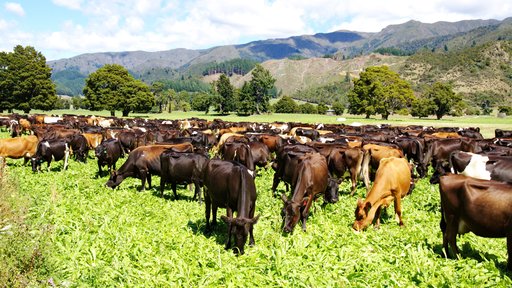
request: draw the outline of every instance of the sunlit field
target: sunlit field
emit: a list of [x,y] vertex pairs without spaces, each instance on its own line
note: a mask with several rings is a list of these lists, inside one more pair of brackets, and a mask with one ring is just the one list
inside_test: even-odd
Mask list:
[[[182,186],[178,190],[181,199],[175,200],[169,185],[162,199],[159,195],[159,177],[153,176],[153,188],[139,193],[140,180],[128,178],[115,190],[105,187],[108,176],[98,177],[96,160],[90,156],[86,164],[72,160],[67,171],[61,171],[63,162],[53,163],[51,171],[35,173],[20,160],[7,159],[0,188],[0,230],[0,242],[0,282],[6,286],[109,287],[256,287],[381,287],[385,286],[456,287],[511,287],[512,281],[506,271],[507,252],[505,239],[480,238],[471,233],[458,237],[458,245],[462,252],[461,260],[445,259],[442,250],[442,235],[439,227],[440,207],[438,186],[428,184],[428,177],[417,182],[414,191],[401,202],[405,227],[397,226],[391,206],[384,214],[380,230],[375,230],[371,225],[365,232],[355,233],[352,228],[357,198],[366,196],[363,184],[359,184],[356,196],[349,196],[350,184],[346,179],[340,187],[340,202],[323,206],[322,197],[315,202],[304,233],[298,225],[292,235],[284,235],[281,231],[281,216],[282,200],[271,195],[273,169],[260,170],[256,179],[257,194],[256,215],[261,215],[254,229],[256,246],[247,248],[245,255],[237,256],[230,250],[224,250],[227,226],[219,219],[226,211],[220,208],[217,227],[210,236],[205,235],[205,206],[192,200],[193,192]],[[317,123],[385,123],[393,125],[480,126],[485,137],[493,137],[495,128],[512,129],[512,119],[481,116],[477,118],[416,119],[392,116],[389,121],[351,116],[288,115],[273,114],[244,117],[230,116],[221,118],[230,121],[255,121],[260,122],[287,121]],[[166,119],[181,119],[193,117],[212,119],[220,116],[193,112],[167,114],[129,115]],[[277,192],[284,193],[286,187],[281,183]],[[79,114],[75,111],[52,112]],[[336,120],[341,117],[347,118],[342,122]],[[4,131],[0,137],[9,137]],[[126,158],[117,162],[119,167]]]

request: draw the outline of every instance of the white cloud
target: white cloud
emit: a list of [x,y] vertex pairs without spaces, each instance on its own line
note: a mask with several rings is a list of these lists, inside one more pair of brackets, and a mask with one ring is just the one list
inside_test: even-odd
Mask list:
[[[86,0],[52,0],[55,5],[79,11],[86,20],[82,22],[77,18],[61,23],[59,31],[33,31],[24,34],[19,25],[14,30],[29,38],[20,38],[13,32],[9,39],[24,39],[31,42],[21,44],[35,46],[51,59],[66,57],[89,52],[140,50],[153,51],[180,48],[198,49],[230,44],[240,44],[255,40],[286,37],[321,32],[329,32],[342,29],[365,32],[378,32],[388,25],[403,23],[412,19],[429,23],[440,21],[456,21],[468,19],[504,19],[512,9],[510,0],[455,0],[451,1],[439,0],[424,1],[420,4],[405,0],[346,0],[342,1],[324,0],[256,0],[250,1],[228,0]],[[0,31],[9,31],[1,28],[10,23],[0,21]],[[9,42],[10,48],[19,43]]]
[[81,0],[52,0],[52,1],[55,5],[64,7],[75,10],[79,10],[83,1]]
[[4,6],[6,10],[20,16],[24,16],[25,14],[25,12],[21,4],[13,2],[6,2]]

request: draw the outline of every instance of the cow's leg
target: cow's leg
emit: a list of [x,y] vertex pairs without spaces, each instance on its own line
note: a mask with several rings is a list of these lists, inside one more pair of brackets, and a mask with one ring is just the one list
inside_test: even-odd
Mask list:
[[[230,221],[226,224],[228,224],[227,235],[228,235],[225,247],[226,250],[230,248],[231,246],[231,240],[232,232],[234,224]],[[232,210],[228,207],[226,209],[226,213],[228,218],[232,218],[233,216]]]
[[456,244],[456,238],[458,230],[458,222],[459,222],[454,215],[449,215],[446,219],[446,233],[443,234],[443,245],[445,249],[446,255],[447,257],[451,257],[449,251],[448,246],[450,246],[455,257],[459,254],[459,251]]
[[142,187],[141,185],[141,191],[145,191],[145,187],[147,175],[148,175],[147,171],[143,170],[141,170],[139,171],[140,175]]
[[196,180],[194,184],[194,198],[195,200],[197,196],[197,198],[199,203],[202,203],[201,190],[200,184],[199,181]]
[[210,219],[211,205],[211,200],[209,196],[207,195],[206,194],[205,201],[205,211],[206,225],[205,232],[207,233],[211,232],[211,228],[209,220]]
[[98,160],[98,176],[101,177],[102,175],[102,166],[100,162]]
[[404,224],[402,220],[401,209],[401,199],[400,195],[397,195],[394,199],[394,207],[395,213],[398,218],[398,222],[399,226],[403,226]]
[[165,189],[166,180],[164,176],[162,174],[160,181],[160,187],[161,197],[163,197],[164,187]]
[[69,157],[70,153],[70,150],[67,144],[65,146],[66,148],[64,152],[64,166],[63,170],[67,170]]
[[507,235],[507,247],[508,257],[507,266],[507,270],[512,271],[512,233],[509,233],[509,235]]
[[176,182],[172,182],[171,184],[175,199],[176,200],[178,200],[177,188],[177,184]]
[[374,218],[375,220],[374,229],[380,229],[380,221],[382,210],[382,206],[379,206],[376,211],[375,214]]
[[148,188],[150,189],[152,188],[151,175],[151,174],[148,170],[147,175]]
[[277,187],[280,181],[280,178],[277,173],[275,173],[273,178],[273,182],[271,190],[272,190],[274,196],[276,196],[276,193]]
[[212,218],[211,225],[214,226],[217,224],[217,213],[218,207],[214,204],[212,204]]

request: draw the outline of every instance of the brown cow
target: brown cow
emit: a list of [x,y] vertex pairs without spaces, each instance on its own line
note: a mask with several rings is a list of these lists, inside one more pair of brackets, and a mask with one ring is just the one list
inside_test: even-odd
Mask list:
[[82,133],[82,134],[85,138],[90,149],[96,149],[96,147],[102,143],[103,139],[103,135],[100,133]]
[[401,149],[375,144],[367,144],[363,146],[364,156],[361,169],[361,173],[363,177],[363,181],[368,191],[370,187],[370,169],[374,169],[373,171],[377,170],[380,164],[380,160],[384,158],[394,157],[403,159],[404,155]]
[[356,219],[353,225],[353,229],[357,231],[363,230],[376,220],[375,228],[379,228],[380,224],[380,216],[382,207],[387,207],[394,200],[394,208],[395,212],[398,217],[400,226],[404,225],[401,216],[401,198],[405,197],[409,192],[411,187],[411,167],[405,158],[399,158],[391,157],[381,159],[379,167],[376,173],[375,181],[372,188],[364,201],[358,198],[355,214]]
[[512,185],[497,181],[476,179],[462,175],[449,174],[440,177],[440,183],[439,187],[441,199],[441,217],[440,226],[443,233],[443,246],[447,256],[450,256],[449,251],[449,245],[455,255],[459,254],[456,242],[457,235],[466,233],[470,231],[479,236],[490,238],[498,238],[507,237],[508,264],[507,269],[512,271],[512,222],[509,220],[512,219]]
[[29,135],[31,136],[18,137],[6,139],[0,139],[0,157],[4,157],[15,159],[24,158],[24,164],[26,164],[31,157],[36,154],[38,139],[35,135]]
[[137,148],[130,152],[128,158],[117,171],[113,171],[109,179],[105,185],[113,189],[119,185],[120,185],[123,180],[128,177],[133,177],[141,179],[142,185],[141,190],[145,190],[146,179],[151,190],[151,175],[160,175],[161,171],[160,154],[164,151],[168,149],[178,152],[193,152],[193,145],[189,143],[182,143],[184,144],[168,145],[158,145],[142,146]]
[[326,158],[318,153],[308,153],[299,157],[299,162],[297,166],[297,170],[293,177],[293,184],[294,190],[291,199],[288,199],[285,194],[281,194],[284,205],[282,210],[283,220],[283,231],[288,233],[292,232],[296,224],[301,220],[303,231],[306,231],[306,222],[309,215],[309,210],[317,194],[325,192],[328,185],[329,174]]

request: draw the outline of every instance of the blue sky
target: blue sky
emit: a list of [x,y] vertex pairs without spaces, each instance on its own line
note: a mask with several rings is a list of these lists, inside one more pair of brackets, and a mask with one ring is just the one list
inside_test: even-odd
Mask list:
[[364,32],[378,32],[388,25],[403,23],[410,20],[432,23],[438,21],[455,21],[473,19],[502,19],[512,16],[512,0],[430,0],[421,2],[406,0],[254,0],[190,0],[186,1],[170,0],[16,0],[0,1],[0,51],[12,51],[15,45],[32,46],[49,60],[67,58],[85,53],[131,51],[137,50],[150,51],[159,51],[177,48],[202,49],[221,45],[240,44],[258,40],[341,30],[348,30]]

